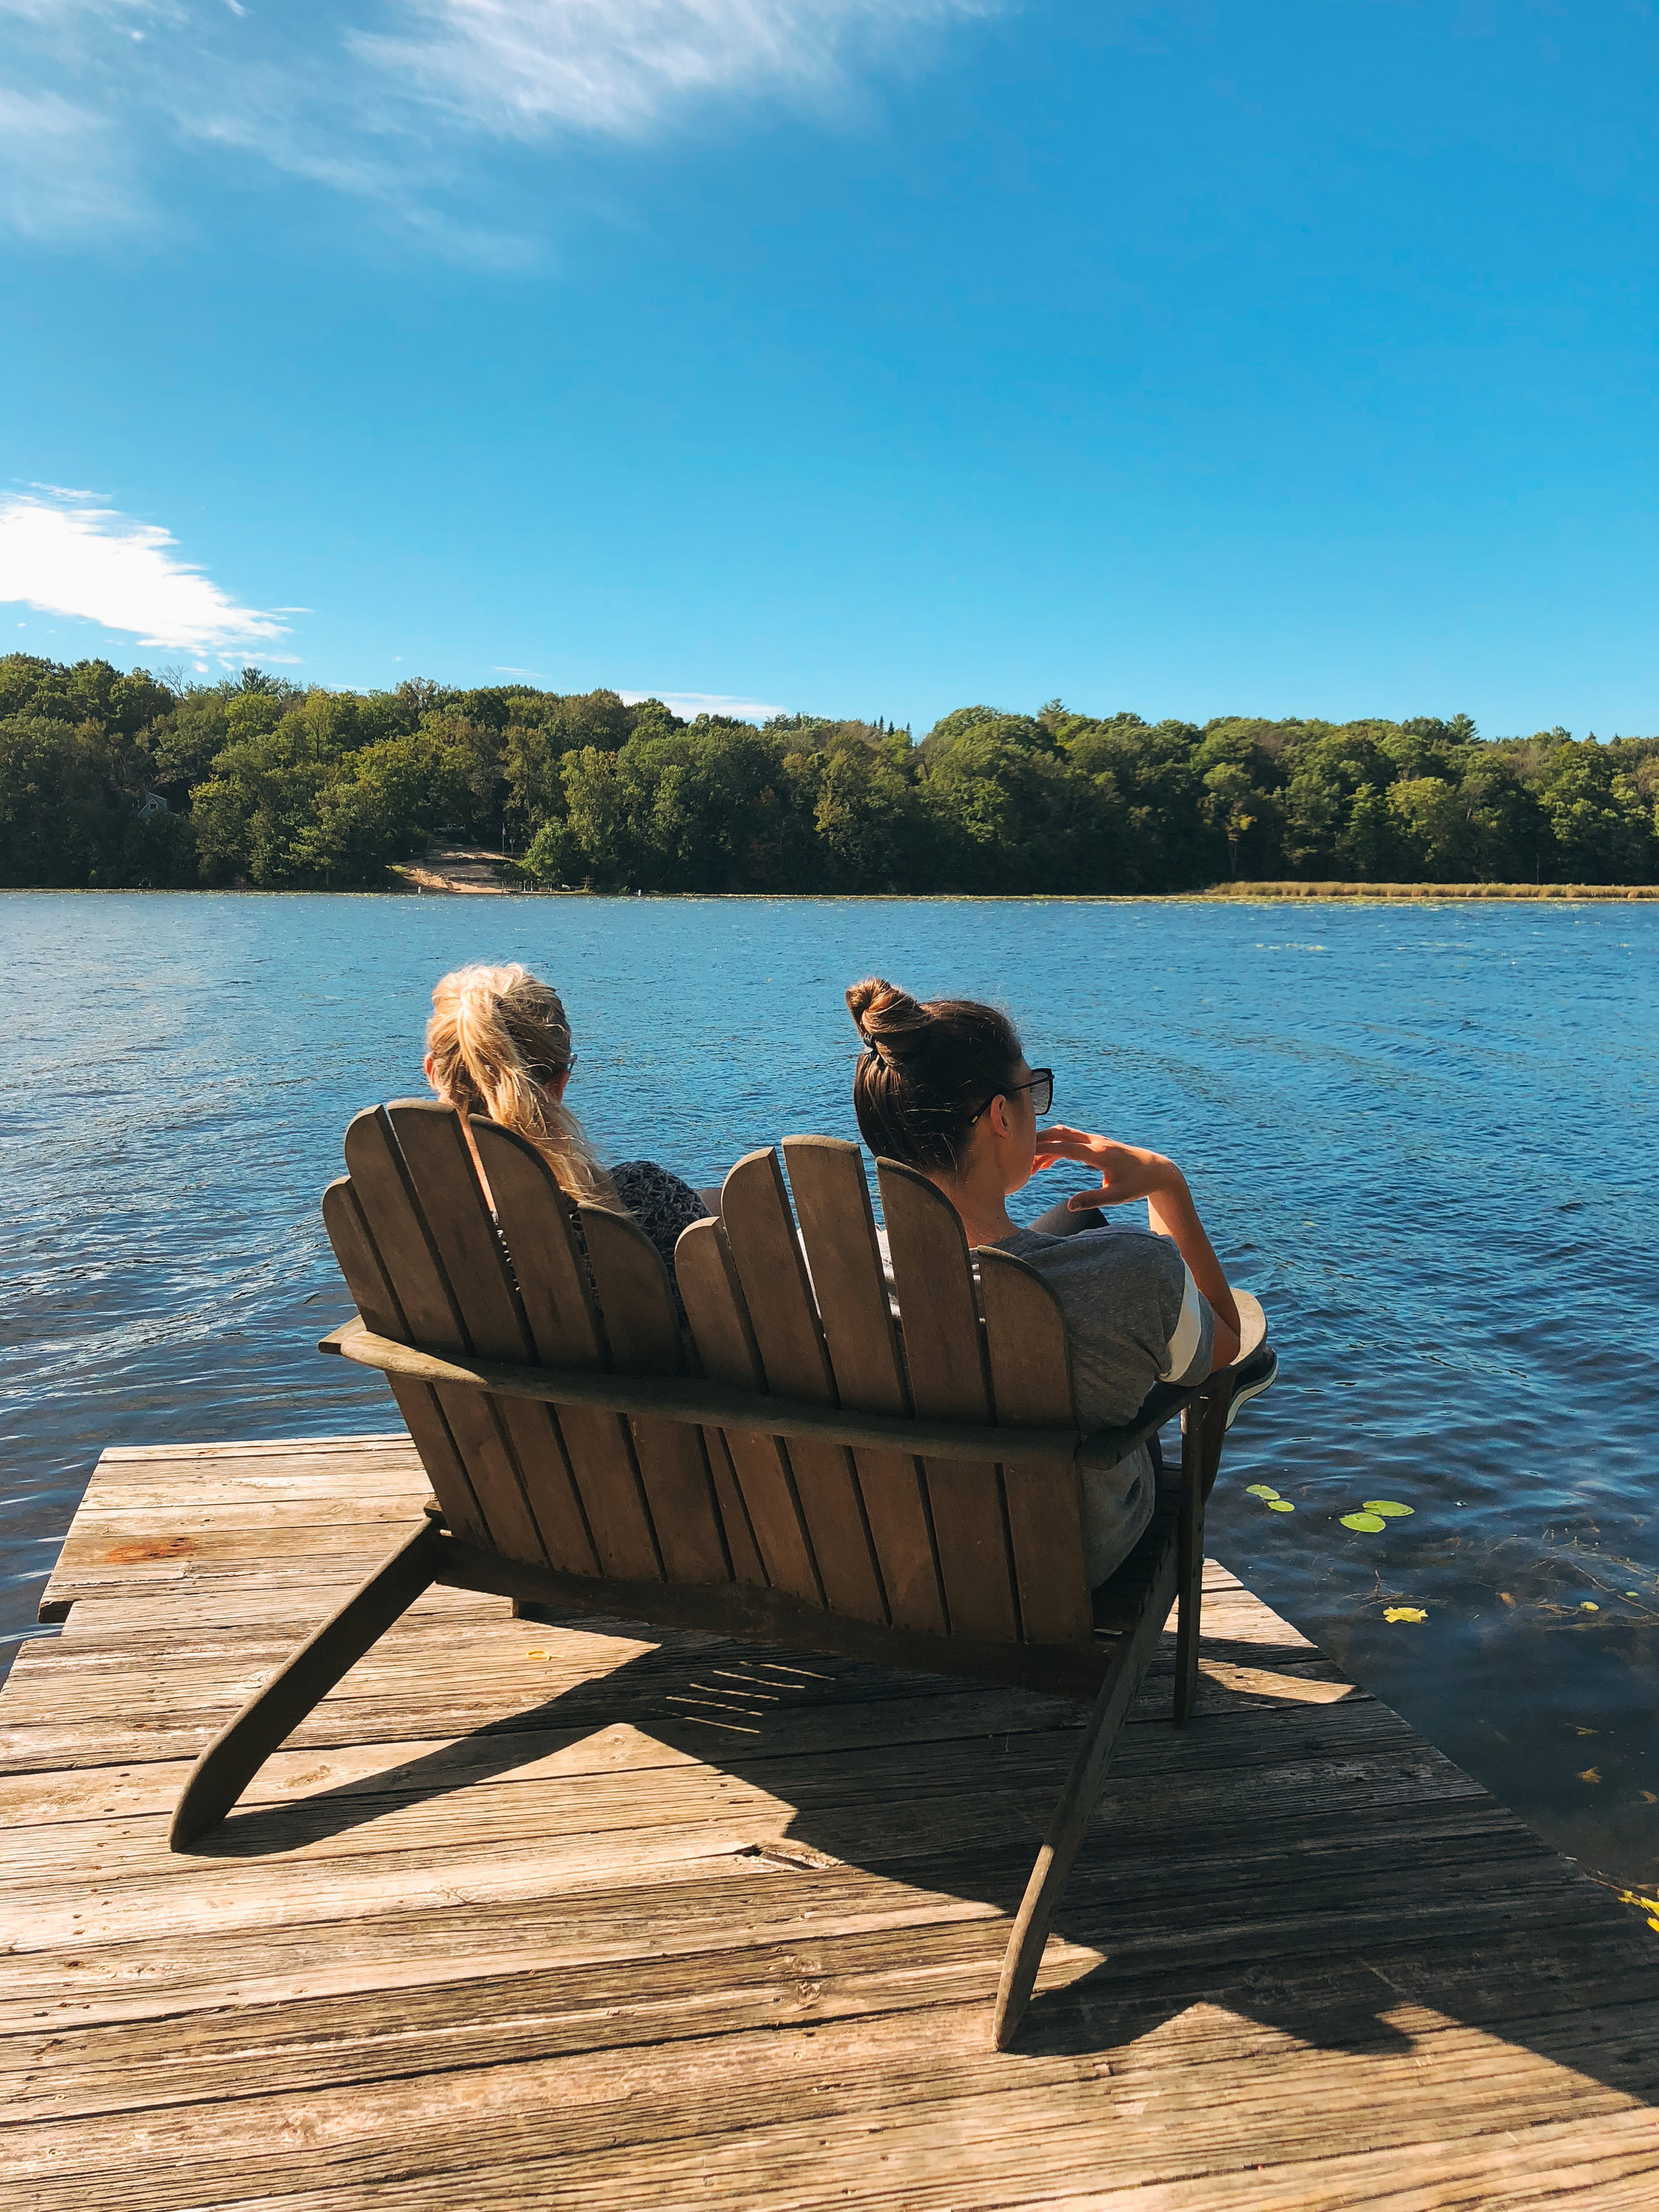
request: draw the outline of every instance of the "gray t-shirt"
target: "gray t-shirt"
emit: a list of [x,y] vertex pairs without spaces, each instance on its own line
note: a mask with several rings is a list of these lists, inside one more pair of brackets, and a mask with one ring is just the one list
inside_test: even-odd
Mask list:
[[[1078,1419],[1084,1431],[1122,1425],[1132,1419],[1154,1383],[1161,1380],[1189,1385],[1209,1375],[1213,1352],[1213,1316],[1172,1241],[1149,1230],[1109,1225],[1058,1238],[1025,1228],[998,1244],[1042,1274],[1056,1296],[1066,1320]],[[1083,1504],[1086,1571],[1091,1588],[1106,1580],[1144,1533],[1154,1507],[1154,1478],[1149,1451],[1143,1444],[1112,1469],[1085,1475]]]

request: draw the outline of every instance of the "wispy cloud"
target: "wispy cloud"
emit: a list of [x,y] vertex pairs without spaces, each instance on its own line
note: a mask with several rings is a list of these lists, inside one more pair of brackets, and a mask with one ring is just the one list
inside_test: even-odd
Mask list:
[[669,691],[647,692],[623,690],[619,695],[626,703],[632,704],[653,696],[677,714],[689,720],[704,714],[758,722],[787,711],[782,706],[739,696]]
[[874,58],[872,52],[922,25],[983,10],[970,0],[404,0],[409,28],[396,33],[348,33],[347,46],[397,83],[480,131],[536,137],[559,128],[634,136],[678,111],[735,94],[823,98],[843,89],[849,70]]
[[658,135],[738,101],[782,101],[797,109],[842,106],[860,83],[934,31],[997,9],[1006,0],[359,0],[360,21],[345,26],[313,0],[279,9],[186,7],[184,0],[0,0],[0,62],[10,89],[0,91],[0,223],[31,234],[115,231],[163,221],[160,169],[179,151],[264,166],[373,206],[439,252],[512,261],[533,250],[529,240],[456,208],[476,195],[491,141],[553,147]]
[[285,639],[290,628],[274,611],[243,607],[193,565],[177,557],[173,537],[163,528],[128,519],[112,509],[20,494],[0,496],[0,601],[80,618],[132,635],[141,647],[222,654]]
[[142,198],[134,178],[136,154],[120,118],[96,104],[70,100],[45,87],[32,89],[0,85],[0,225],[26,238],[80,233],[103,238],[131,228],[143,219]]

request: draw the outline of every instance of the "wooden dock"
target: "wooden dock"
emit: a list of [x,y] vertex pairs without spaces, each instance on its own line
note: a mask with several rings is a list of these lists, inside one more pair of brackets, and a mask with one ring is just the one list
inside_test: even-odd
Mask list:
[[1659,1940],[1218,1567],[1207,1578],[1205,1705],[1185,1733],[1167,1726],[1168,1657],[1120,1752],[1018,2047],[997,2057],[987,2038],[1007,1923],[1070,1756],[1079,1709],[1052,1700],[697,1638],[515,1621],[502,1601],[434,1589],[328,1698],[222,1828],[185,1856],[167,1851],[167,1819],[191,1758],[228,1714],[417,1516],[426,1486],[405,1441],[356,1439],[111,1451],[101,1461],[47,1595],[63,1635],[25,1648],[0,1703],[4,1899],[0,2202],[19,2212],[580,2208],[580,2212],[799,2212],[850,2204],[952,2212],[1029,2205],[1234,2212],[1236,2208],[1654,2207],[1659,2199]]

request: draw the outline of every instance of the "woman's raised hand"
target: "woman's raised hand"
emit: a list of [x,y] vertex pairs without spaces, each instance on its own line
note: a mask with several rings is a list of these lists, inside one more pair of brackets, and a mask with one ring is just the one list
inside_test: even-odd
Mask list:
[[1064,1159],[1089,1165],[1100,1177],[1100,1188],[1069,1196],[1067,1210],[1079,1211],[1145,1199],[1148,1203],[1148,1226],[1153,1232],[1170,1237],[1215,1316],[1213,1373],[1231,1363],[1238,1352],[1240,1323],[1235,1298],[1196,1210],[1184,1176],[1174,1162],[1153,1152],[1115,1142],[1106,1137],[1055,1125],[1036,1133],[1034,1166],[1041,1170]]
[[1101,1178],[1099,1189],[1071,1194],[1066,1202],[1069,1211],[1085,1211],[1156,1196],[1184,1185],[1181,1171],[1171,1160],[1153,1152],[1122,1144],[1100,1135],[1056,1124],[1036,1132],[1033,1167],[1039,1171],[1064,1160],[1076,1161],[1091,1168]]

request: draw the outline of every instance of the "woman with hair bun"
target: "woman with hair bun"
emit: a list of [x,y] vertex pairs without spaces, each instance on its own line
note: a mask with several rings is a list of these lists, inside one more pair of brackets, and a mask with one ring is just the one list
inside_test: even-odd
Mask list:
[[[957,1208],[969,1247],[991,1246],[1015,1255],[1041,1273],[1056,1296],[1066,1319],[1079,1420],[1085,1430],[1127,1425],[1158,1380],[1190,1385],[1232,1363],[1240,1345],[1237,1307],[1179,1168],[1163,1155],[1064,1126],[1036,1127],[1053,1103],[1053,1071],[1030,1067],[1013,1026],[998,1009],[964,999],[919,1002],[878,977],[849,987],[845,998],[866,1048],[856,1066],[853,1093],[859,1127],[869,1150],[924,1175]],[[1085,1478],[1085,1565],[1092,1587],[1104,1582],[1136,1542],[1152,1514],[1158,1461],[1144,1447],[1106,1475]],[[1074,1195],[1029,1229],[1015,1225],[1006,1201],[1037,1172],[1064,1160],[1079,1161],[1097,1173],[1100,1188]],[[1108,1226],[1097,1208],[1145,1199],[1148,1228]],[[1252,1394],[1243,1376],[1235,1396]]]
[[681,1231],[709,1211],[699,1195],[674,1174],[653,1161],[631,1161],[602,1168],[578,1119],[563,1101],[575,1060],[568,1021],[557,991],[520,964],[465,966],[441,977],[433,992],[433,1011],[426,1032],[425,1077],[441,1102],[457,1109],[471,1146],[466,1116],[479,1114],[523,1137],[540,1152],[567,1197],[631,1214],[660,1252],[673,1282],[673,1249]]

